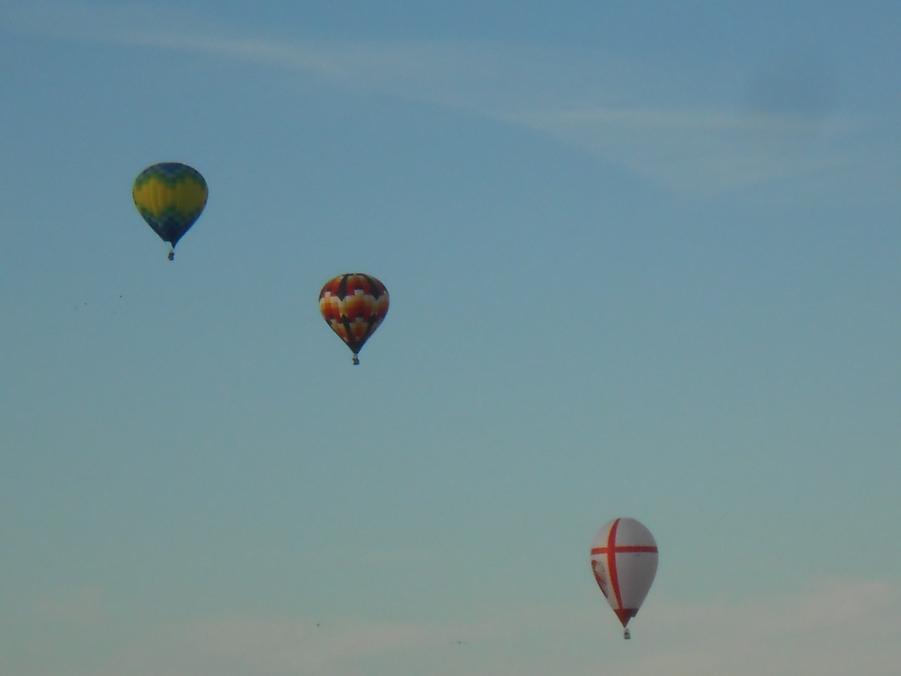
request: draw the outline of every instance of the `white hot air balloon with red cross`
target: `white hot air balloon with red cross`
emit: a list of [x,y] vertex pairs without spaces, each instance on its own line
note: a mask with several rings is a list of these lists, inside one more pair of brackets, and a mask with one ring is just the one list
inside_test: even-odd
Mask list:
[[625,516],[610,521],[598,530],[591,547],[591,567],[598,585],[624,628],[624,638],[631,638],[627,624],[635,616],[646,597],[656,574],[658,563],[658,548],[650,531],[639,521]]

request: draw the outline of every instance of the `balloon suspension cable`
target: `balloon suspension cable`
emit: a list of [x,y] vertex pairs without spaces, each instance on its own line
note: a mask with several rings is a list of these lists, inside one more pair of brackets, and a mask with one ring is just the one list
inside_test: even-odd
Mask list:
[[626,629],[625,627],[623,637],[625,640],[629,640],[631,637],[630,631],[627,627]]
[[353,358],[353,365],[359,365],[360,363],[359,359],[356,353],[354,353]]

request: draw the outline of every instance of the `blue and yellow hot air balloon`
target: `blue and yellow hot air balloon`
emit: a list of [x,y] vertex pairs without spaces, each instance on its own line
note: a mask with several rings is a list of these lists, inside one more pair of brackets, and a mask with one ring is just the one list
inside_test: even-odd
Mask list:
[[201,174],[193,168],[184,164],[175,162],[166,162],[152,165],[141,172],[134,181],[133,190],[133,198],[137,209],[148,224],[164,242],[169,242],[171,246],[168,257],[170,261],[174,259],[174,247],[199,217],[206,203],[208,195],[207,185]]

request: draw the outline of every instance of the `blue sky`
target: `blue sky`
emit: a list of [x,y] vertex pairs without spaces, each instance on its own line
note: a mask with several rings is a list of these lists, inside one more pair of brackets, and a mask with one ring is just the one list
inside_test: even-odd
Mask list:
[[[493,674],[809,673],[889,676],[901,660],[901,528],[898,524],[901,435],[901,226],[901,95],[894,80],[901,9],[894,3],[673,3],[392,3],[213,3],[0,2],[0,146],[8,159],[0,168],[0,299],[5,314],[0,372],[0,532],[4,545],[0,599],[0,673],[20,676]],[[661,550],[657,580],[626,644],[590,573],[587,548],[597,527],[619,514],[637,517],[653,531]],[[205,174],[211,198],[172,262],[131,204],[131,181],[147,164],[184,160]],[[356,269],[379,276],[391,293],[390,313],[353,368],[349,353],[318,316],[317,295],[326,278]]]

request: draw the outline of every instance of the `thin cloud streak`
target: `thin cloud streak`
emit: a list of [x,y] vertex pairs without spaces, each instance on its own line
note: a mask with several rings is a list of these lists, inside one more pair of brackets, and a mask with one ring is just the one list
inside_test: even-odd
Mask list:
[[[452,109],[535,132],[608,160],[675,192],[710,194],[759,184],[846,170],[853,154],[848,151],[862,123],[817,114],[778,113],[712,105],[695,109],[671,103],[649,104],[633,85],[640,78],[642,91],[654,91],[650,77],[637,78],[634,69],[601,57],[604,67],[586,63],[584,56],[507,44],[395,43],[333,43],[277,40],[235,35],[186,14],[163,15],[138,6],[34,5],[9,18],[22,30],[65,38],[191,53],[298,71],[352,91],[376,91],[403,99]],[[623,72],[631,72],[632,86],[623,82]]]
[[106,5],[34,3],[6,15],[7,23],[26,33],[61,39],[116,45],[133,48],[147,48],[222,57],[254,64],[271,65],[305,71],[311,74],[333,77],[341,77],[339,66],[319,49],[244,36],[230,35],[224,30],[210,27],[209,21],[202,21],[195,15],[170,9],[158,10],[136,5]]
[[676,192],[707,193],[838,170],[847,165],[848,155],[838,149],[845,139],[853,136],[860,126],[844,120],[825,122],[800,116],[704,109],[616,108],[607,107],[576,110],[510,113],[509,119],[616,162]]

